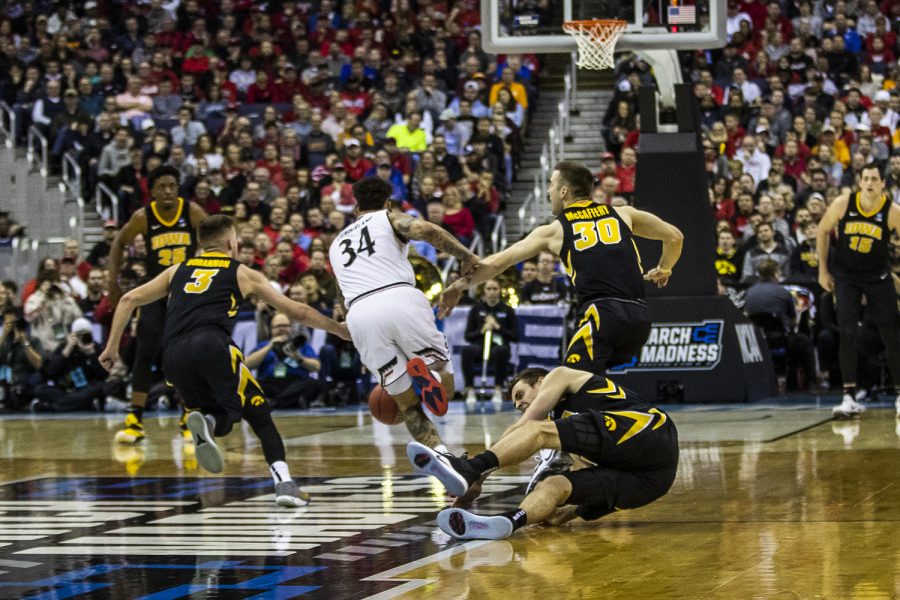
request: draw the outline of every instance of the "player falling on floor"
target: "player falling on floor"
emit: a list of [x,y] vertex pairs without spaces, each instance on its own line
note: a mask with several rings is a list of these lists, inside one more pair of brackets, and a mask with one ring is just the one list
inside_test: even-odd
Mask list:
[[[479,260],[447,231],[429,222],[408,215],[391,206],[392,187],[379,178],[366,178],[355,184],[353,189],[357,201],[356,219],[337,236],[329,250],[330,261],[347,311],[346,322],[363,363],[396,402],[412,437],[425,445],[445,451],[435,428],[422,411],[422,403],[438,417],[446,413],[449,399],[454,395],[453,373],[446,337],[436,329],[434,311],[423,293],[415,288],[415,276],[408,258],[409,240],[422,240],[458,259],[463,273],[471,272]],[[413,384],[420,390],[416,396]]]
[[618,510],[637,508],[649,504],[666,494],[675,480],[679,456],[677,431],[674,423],[666,413],[605,377],[559,366],[549,373],[543,369],[526,369],[518,374],[511,387],[511,395],[516,408],[525,412],[491,448],[470,459],[440,453],[415,442],[408,444],[408,456],[416,472],[437,477],[452,495],[474,497],[469,488],[478,487],[486,474],[497,468],[518,464],[543,448],[566,451],[584,461],[585,467],[550,476],[538,483],[516,510],[497,516],[481,516],[457,507],[440,511],[437,521],[444,533],[459,539],[504,539],[524,525],[543,523],[557,525],[577,517],[591,521]]
[[[441,297],[441,315],[450,313],[467,287],[478,284],[543,251],[549,251],[560,257],[578,299],[580,320],[568,346],[564,361],[567,366],[600,375],[609,368],[622,364],[639,354],[649,335],[651,322],[644,299],[644,280],[650,281],[661,287],[665,286],[681,253],[683,236],[679,229],[650,213],[626,206],[615,208],[590,201],[594,175],[583,165],[573,161],[560,161],[551,174],[547,194],[555,220],[536,229],[523,239],[504,250],[481,261],[474,277],[463,277],[445,290]],[[643,274],[634,236],[662,241],[662,252],[657,266]],[[566,468],[569,462],[557,453],[543,452],[528,490],[546,473]]]
[[[172,166],[161,166],[149,173],[148,182],[152,200],[148,207],[138,209],[118,233],[111,246],[109,257],[109,301],[111,308],[115,308],[121,295],[118,279],[121,269],[123,252],[139,233],[145,238],[147,253],[145,264],[148,278],[152,279],[171,266],[181,263],[194,255],[196,248],[196,227],[207,214],[200,206],[180,198],[178,192],[180,172]],[[141,442],[145,436],[142,418],[152,380],[152,368],[160,352],[166,312],[166,299],[162,298],[158,301],[142,307],[138,316],[137,332],[135,338],[136,350],[132,371],[132,388],[131,405],[125,418],[124,427],[115,434],[117,443],[130,444]],[[187,433],[183,413],[181,426],[183,432]]]
[[292,480],[286,462],[283,442],[270,414],[270,405],[259,385],[243,361],[243,356],[230,337],[239,306],[245,296],[252,294],[277,310],[302,323],[350,339],[346,327],[322,315],[311,307],[293,301],[275,291],[263,275],[237,262],[238,242],[232,218],[217,214],[201,221],[198,230],[199,243],[203,251],[200,255],[167,269],[151,281],[125,294],[114,317],[107,346],[100,358],[101,364],[109,370],[117,359],[120,337],[134,309],[168,297],[164,339],[163,372],[180,394],[188,411],[187,424],[195,444],[198,463],[209,471],[217,474],[224,469],[224,457],[213,438],[228,435],[235,423],[246,420],[258,438],[275,484],[276,503],[281,506],[293,507],[305,505],[309,499]]
[[[842,403],[832,409],[835,418],[851,418],[865,409],[855,398],[858,354],[859,323],[864,295],[868,314],[877,326],[886,350],[888,366],[895,386],[895,413],[900,419],[900,316],[890,262],[889,249],[891,233],[900,234],[900,208],[884,192],[884,181],[877,165],[871,163],[864,166],[858,177],[860,191],[835,198],[819,223],[817,244],[819,268],[819,283],[827,292],[833,292],[840,333],[839,359],[843,383]],[[828,264],[831,235],[836,226],[838,232],[832,266]]]

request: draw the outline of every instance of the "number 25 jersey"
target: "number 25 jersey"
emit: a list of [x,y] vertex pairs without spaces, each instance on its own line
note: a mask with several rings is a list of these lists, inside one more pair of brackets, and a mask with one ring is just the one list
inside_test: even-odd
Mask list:
[[639,300],[644,298],[642,271],[639,254],[629,227],[613,208],[587,200],[575,202],[561,211],[557,218],[563,229],[563,240],[560,257],[581,304],[603,298],[613,298],[627,300]]
[[388,218],[388,210],[380,210],[361,215],[335,238],[329,250],[329,259],[335,276],[348,308],[358,297],[399,285],[415,285],[415,276],[408,258],[408,242],[401,241],[396,234]]
[[181,263],[194,255],[196,248],[196,236],[195,231],[190,222],[190,203],[179,197],[177,211],[175,215],[169,222],[162,219],[157,209],[157,203],[153,201],[146,210],[147,224],[147,256],[145,261],[148,277],[153,278],[161,273],[170,266]]

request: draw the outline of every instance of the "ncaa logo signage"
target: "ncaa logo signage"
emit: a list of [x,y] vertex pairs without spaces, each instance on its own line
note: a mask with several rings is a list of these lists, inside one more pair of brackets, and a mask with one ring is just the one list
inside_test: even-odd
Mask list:
[[653,323],[648,339],[639,356],[635,356],[630,362],[610,370],[614,373],[679,370],[695,370],[700,371],[711,370],[717,366],[721,359],[722,349],[722,336],[724,321],[719,319],[696,322],[672,323]]

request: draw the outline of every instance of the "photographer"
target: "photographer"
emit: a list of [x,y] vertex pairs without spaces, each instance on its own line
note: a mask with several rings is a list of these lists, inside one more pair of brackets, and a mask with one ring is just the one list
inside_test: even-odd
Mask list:
[[310,377],[310,373],[319,371],[321,365],[315,351],[308,343],[308,335],[305,331],[291,336],[291,324],[289,318],[281,313],[276,313],[270,321],[272,339],[259,345],[245,360],[246,367],[257,370],[257,380],[274,408],[319,407],[324,405],[322,399],[323,383]]
[[485,334],[489,329],[491,333],[491,346],[488,364],[493,367],[495,383],[492,401],[499,404],[502,400],[502,389],[509,371],[510,353],[510,343],[518,340],[518,321],[514,310],[501,299],[501,288],[497,280],[491,279],[484,283],[481,294],[481,301],[473,306],[468,315],[464,339],[470,344],[462,348],[462,367],[466,391],[466,402],[471,405],[477,400],[473,386],[476,372],[481,373]]
[[39,274],[37,281],[37,289],[26,301],[24,309],[25,319],[31,324],[31,334],[39,341],[44,351],[52,352],[66,340],[67,332],[75,320],[83,314],[74,299],[67,295],[58,284],[58,275],[54,270],[46,269]]
[[85,410],[93,408],[95,399],[98,407],[102,406],[104,396],[103,391],[106,372],[99,362],[99,351],[93,338],[91,322],[80,316],[73,323],[65,344],[57,348],[46,367],[48,383],[38,386],[35,390],[36,399],[32,403],[32,411],[39,412]]
[[40,342],[27,336],[27,323],[22,316],[20,309],[9,307],[2,312],[3,329],[0,335],[0,386],[6,390],[5,406],[9,409],[14,410],[22,406],[32,398],[33,389],[40,381],[40,371],[43,361],[40,351]]

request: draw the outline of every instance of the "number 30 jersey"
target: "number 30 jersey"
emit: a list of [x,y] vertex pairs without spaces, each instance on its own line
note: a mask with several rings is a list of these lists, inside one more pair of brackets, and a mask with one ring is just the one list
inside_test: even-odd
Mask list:
[[[348,309],[356,298],[399,285],[415,285],[415,276],[408,258],[408,243],[400,240],[389,221],[387,209],[363,214],[341,232],[334,240],[329,251],[329,260]],[[400,311],[404,307],[395,307]]]
[[629,227],[613,208],[587,200],[575,202],[561,211],[557,218],[563,229],[563,239],[560,255],[568,276],[581,304],[603,298],[613,298],[625,300],[640,300],[644,298],[642,271],[639,254]]
[[221,252],[207,252],[181,263],[175,271],[170,282],[166,316],[164,341],[166,345],[181,335],[205,327],[209,327],[222,331],[230,337],[242,298],[237,276],[240,262]]
[[158,275],[170,266],[181,263],[194,255],[196,248],[196,236],[195,231],[190,222],[190,203],[179,197],[177,213],[170,221],[164,221],[158,212],[156,201],[151,202],[146,211],[148,229],[146,238],[147,254],[145,261],[148,278],[152,278]]

